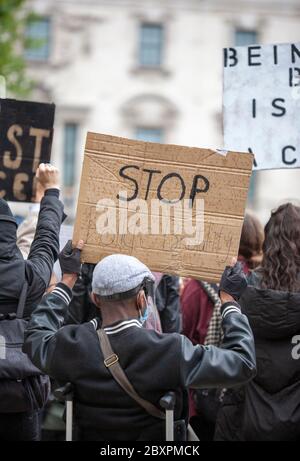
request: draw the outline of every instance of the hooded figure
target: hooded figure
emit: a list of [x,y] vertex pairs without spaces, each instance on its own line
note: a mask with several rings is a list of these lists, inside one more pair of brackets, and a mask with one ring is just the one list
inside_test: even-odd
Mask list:
[[37,176],[44,192],[35,235],[26,261],[17,245],[17,224],[8,205],[5,200],[0,199],[0,324],[1,336],[5,339],[4,348],[5,360],[0,360],[0,440],[11,441],[31,441],[40,439],[41,426],[40,411],[47,400],[49,391],[49,378],[36,369],[20,349],[24,335],[25,320],[29,317],[48,287],[54,263],[58,255],[59,249],[59,233],[63,215],[63,206],[59,199],[59,191],[58,170],[50,165],[41,164],[37,172]]
[[14,311],[20,293],[25,279],[25,266],[23,258],[16,244],[16,238],[17,224],[7,203],[2,199],[0,199],[0,311],[3,315]]

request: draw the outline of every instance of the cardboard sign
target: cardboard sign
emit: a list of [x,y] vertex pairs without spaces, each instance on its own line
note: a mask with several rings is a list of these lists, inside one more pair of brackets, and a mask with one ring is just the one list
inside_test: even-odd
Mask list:
[[86,143],[77,213],[73,237],[74,244],[81,238],[86,242],[81,256],[84,262],[96,263],[105,256],[115,253],[121,253],[135,256],[143,262],[153,271],[193,277],[211,281],[218,281],[225,265],[230,263],[232,257],[237,255],[253,159],[253,155],[228,152],[217,153],[211,150],[143,142],[105,135],[88,133]]
[[6,200],[28,202],[32,201],[33,197],[33,183],[36,170],[38,166],[41,162],[49,162],[50,158],[53,133],[54,116],[55,108],[54,104],[49,104],[14,100],[10,99],[0,99],[0,197]]
[[224,111],[224,144],[226,149],[231,149],[240,151],[253,152],[255,156],[254,169],[289,168],[300,167],[300,132],[299,128],[300,104],[300,43],[289,44],[255,46],[228,48],[224,50],[224,95],[223,99]]

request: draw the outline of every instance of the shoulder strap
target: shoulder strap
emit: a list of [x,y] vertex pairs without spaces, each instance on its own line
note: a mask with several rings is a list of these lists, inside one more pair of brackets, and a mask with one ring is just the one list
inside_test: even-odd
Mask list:
[[19,300],[17,309],[16,316],[18,319],[22,319],[23,318],[24,310],[26,302],[28,285],[27,281],[25,281],[23,286],[21,292]]
[[161,419],[165,419],[165,414],[157,408],[151,403],[145,400],[139,396],[129,381],[122,368],[120,365],[118,356],[113,352],[109,339],[104,329],[98,329],[97,332],[100,344],[101,349],[104,357],[104,363],[108,370],[109,370],[113,377],[126,393],[142,407],[152,416]]

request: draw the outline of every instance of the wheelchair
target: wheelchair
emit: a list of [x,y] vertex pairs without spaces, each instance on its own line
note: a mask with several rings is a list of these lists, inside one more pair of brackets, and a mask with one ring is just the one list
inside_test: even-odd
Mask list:
[[[174,412],[176,401],[176,396],[174,392],[170,391],[163,396],[160,400],[160,407],[165,410],[165,437],[166,441],[171,441],[178,440],[178,434],[181,434],[180,439],[185,442],[187,429],[184,420],[174,422]],[[73,407],[74,391],[72,383],[67,383],[67,384],[55,390],[54,395],[59,402],[64,402],[66,406],[66,441],[73,441]],[[175,433],[175,432],[177,432],[177,438]]]

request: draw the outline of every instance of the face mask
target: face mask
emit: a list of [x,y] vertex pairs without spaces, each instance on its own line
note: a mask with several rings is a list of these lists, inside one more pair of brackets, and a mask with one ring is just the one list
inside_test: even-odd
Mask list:
[[144,324],[148,318],[149,314],[149,310],[148,307],[147,307],[142,315],[140,315],[139,320],[142,324]]
[[139,321],[143,324],[145,323],[149,316],[149,304],[147,299],[145,296],[146,306],[145,310],[143,314],[142,315],[141,311],[140,309],[140,314]]

